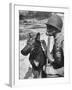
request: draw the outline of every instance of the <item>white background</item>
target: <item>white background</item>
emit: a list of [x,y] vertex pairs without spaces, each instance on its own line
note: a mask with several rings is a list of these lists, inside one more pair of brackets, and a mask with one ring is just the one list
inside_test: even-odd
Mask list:
[[59,90],[59,89],[62,90],[60,89],[64,90],[62,89],[67,90],[72,90],[72,76],[71,78],[72,74],[72,69],[71,71],[72,65],[71,66],[72,60],[71,62],[72,57],[71,59],[72,55],[71,56],[72,52],[72,39],[71,41],[72,37],[72,0],[1,0],[0,3],[0,90],[5,89],[5,90],[8,89],[6,90],[10,89],[9,84],[9,3],[11,2],[20,3],[18,2],[22,3],[23,1],[23,4],[28,5],[36,5],[47,6],[51,6],[64,7],[68,7],[70,8],[69,23],[70,29],[68,33],[68,41],[70,52],[70,83],[68,84],[59,84],[49,85],[45,85],[48,87],[41,86],[43,87],[36,87],[38,86],[34,87],[33,86],[29,87],[24,87],[20,88],[22,87],[16,88],[12,88],[15,89],[22,89],[31,90],[29,89],[34,90],[38,90],[36,89],[40,90],[39,89],[43,90],[47,89],[46,90],[50,89],[51,90],[55,89],[54,90],[58,89]]

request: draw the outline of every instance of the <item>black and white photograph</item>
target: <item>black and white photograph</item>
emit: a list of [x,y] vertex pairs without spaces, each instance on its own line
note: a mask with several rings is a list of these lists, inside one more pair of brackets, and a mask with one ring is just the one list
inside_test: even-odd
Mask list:
[[19,10],[19,41],[19,80],[27,79],[31,79],[48,78],[64,78],[64,13],[62,12],[55,12],[39,11],[23,10]]

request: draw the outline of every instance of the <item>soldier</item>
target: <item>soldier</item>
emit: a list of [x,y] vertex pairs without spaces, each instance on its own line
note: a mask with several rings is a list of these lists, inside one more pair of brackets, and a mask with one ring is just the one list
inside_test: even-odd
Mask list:
[[[63,25],[63,22],[60,16],[56,15],[52,15],[48,20],[47,24],[46,22],[47,30],[46,35],[49,37],[53,36],[54,40],[54,43],[53,48],[51,53],[50,54],[47,50],[48,54],[47,53],[48,63],[50,63],[51,66],[53,66],[53,68],[56,74],[63,74],[64,72],[64,58],[63,45],[64,37],[63,39],[63,34],[61,33]],[[46,68],[46,72],[48,75],[48,71],[47,73],[48,69],[49,68]]]

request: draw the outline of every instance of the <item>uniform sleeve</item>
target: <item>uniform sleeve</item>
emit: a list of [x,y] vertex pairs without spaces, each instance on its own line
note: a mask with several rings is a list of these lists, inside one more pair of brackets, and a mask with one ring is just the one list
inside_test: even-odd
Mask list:
[[63,52],[64,44],[63,46],[64,42],[64,38],[62,33],[60,33],[60,35],[59,33],[55,39],[55,42],[53,48],[53,52],[52,50],[53,54],[54,61],[53,64],[54,68],[62,68],[60,67],[64,66],[64,50]]
[[62,48],[64,51],[64,36],[62,32],[58,34],[57,33],[56,40],[57,46]]

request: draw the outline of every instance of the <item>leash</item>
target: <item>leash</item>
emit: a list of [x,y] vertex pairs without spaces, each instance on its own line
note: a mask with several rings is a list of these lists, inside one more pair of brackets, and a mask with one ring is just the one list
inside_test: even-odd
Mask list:
[[[48,58],[50,54],[50,36],[48,36],[47,48],[47,58],[46,62],[45,73],[48,66],[49,69],[50,65],[49,62],[48,64],[49,58]],[[47,74],[48,76],[48,73]]]

